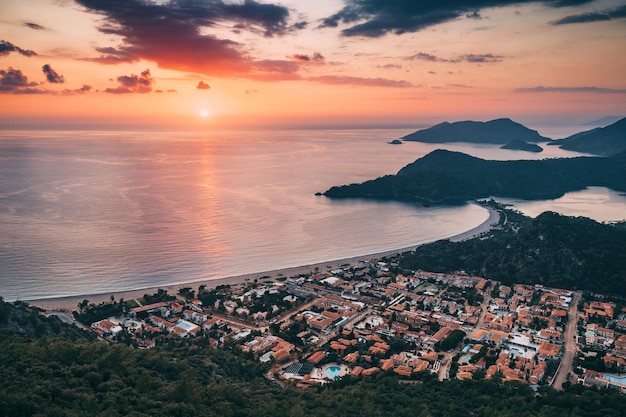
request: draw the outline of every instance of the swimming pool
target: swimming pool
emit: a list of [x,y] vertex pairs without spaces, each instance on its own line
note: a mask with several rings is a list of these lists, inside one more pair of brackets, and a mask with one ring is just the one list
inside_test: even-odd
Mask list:
[[604,374],[603,376],[606,380],[626,385],[626,375],[620,376],[613,375],[609,374]]
[[332,365],[327,367],[324,370],[325,374],[332,380],[339,378],[341,376],[341,372],[342,368],[336,365]]
[[176,322],[175,321],[174,325],[182,328],[187,331],[190,331],[193,327],[194,329],[195,325],[186,321],[182,320],[180,320]]

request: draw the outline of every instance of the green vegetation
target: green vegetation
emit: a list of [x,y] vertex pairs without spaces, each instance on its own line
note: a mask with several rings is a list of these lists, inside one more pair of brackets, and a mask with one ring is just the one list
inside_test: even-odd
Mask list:
[[436,150],[406,166],[395,175],[390,175],[358,184],[333,187],[323,194],[329,197],[338,198],[361,198],[394,199],[421,202],[425,204],[438,203],[463,203],[467,201],[494,196],[528,199],[548,199],[557,198],[571,191],[581,190],[588,186],[603,186],[620,191],[626,191],[626,153],[611,158],[587,157],[538,160],[494,161],[480,159],[461,153],[442,150]]
[[402,268],[446,273],[462,270],[470,274],[500,281],[508,286],[515,283],[540,284],[556,288],[575,289],[626,296],[626,250],[626,223],[601,224],[587,218],[562,216],[552,212],[546,212],[532,219],[510,210],[504,210],[508,222],[499,230],[494,230],[486,237],[459,242],[440,241],[418,247],[415,251],[401,255],[398,260]]
[[459,330],[453,330],[447,337],[440,342],[435,345],[436,349],[440,351],[447,351],[456,348],[466,335],[465,331]]

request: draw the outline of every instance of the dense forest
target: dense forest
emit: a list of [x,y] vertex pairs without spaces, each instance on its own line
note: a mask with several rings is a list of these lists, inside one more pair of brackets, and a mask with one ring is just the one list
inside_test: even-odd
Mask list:
[[407,269],[419,269],[436,272],[450,272],[462,270],[470,274],[500,281],[506,284],[520,283],[541,284],[556,288],[577,289],[609,294],[626,295],[626,223],[604,224],[582,217],[570,217],[547,211],[533,219],[511,210],[501,210],[501,221],[504,225],[483,237],[459,242],[444,240],[421,246],[414,251],[400,255],[400,266]]
[[93,338],[53,318],[42,317],[37,310],[20,303],[8,304],[0,301],[0,373],[3,385],[0,395],[0,416],[256,416],[430,416],[434,417],[463,416],[505,417],[510,416],[626,416],[626,397],[612,391],[585,390],[580,386],[572,386],[565,392],[558,392],[548,387],[541,388],[536,394],[527,386],[516,383],[501,383],[497,381],[439,381],[425,374],[420,382],[402,383],[394,373],[383,373],[363,378],[347,378],[326,386],[304,390],[288,387],[282,389],[263,378],[267,369],[232,346],[230,351],[219,351],[206,347],[202,339],[187,341],[172,339],[169,343],[147,350],[137,350],[121,345],[111,345]]
[[421,202],[425,204],[442,203],[461,203],[466,201],[495,196],[528,199],[551,199],[560,197],[568,192],[584,189],[588,186],[603,186],[620,191],[626,191],[626,152],[611,158],[594,157],[560,158],[556,159],[499,161],[485,160],[457,152],[442,150],[436,150],[404,167],[395,175],[389,175],[362,183],[332,187],[324,193],[325,196],[335,198],[361,198],[392,199]]

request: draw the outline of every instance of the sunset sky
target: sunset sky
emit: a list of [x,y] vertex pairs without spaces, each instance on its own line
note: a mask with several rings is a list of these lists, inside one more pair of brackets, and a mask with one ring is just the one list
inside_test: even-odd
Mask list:
[[622,0],[548,0],[542,1],[470,0],[223,0],[0,0],[0,127],[170,126],[176,128],[282,126],[404,126],[470,119],[485,120],[506,116],[525,123],[543,124],[587,121],[605,116],[626,114],[626,2]]

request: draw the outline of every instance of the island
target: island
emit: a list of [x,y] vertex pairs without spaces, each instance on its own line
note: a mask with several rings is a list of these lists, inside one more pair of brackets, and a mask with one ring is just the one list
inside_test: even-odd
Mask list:
[[528,128],[507,118],[503,118],[486,122],[470,121],[463,121],[451,123],[445,122],[436,125],[429,128],[417,131],[401,138],[406,141],[415,141],[427,143],[440,143],[461,142],[474,143],[497,144],[505,145],[514,140],[533,143],[542,142],[548,142],[552,139],[540,135],[537,131]]
[[513,140],[507,144],[500,147],[500,149],[514,150],[518,150],[537,153],[542,152],[543,148],[536,144],[531,144],[521,140]]

